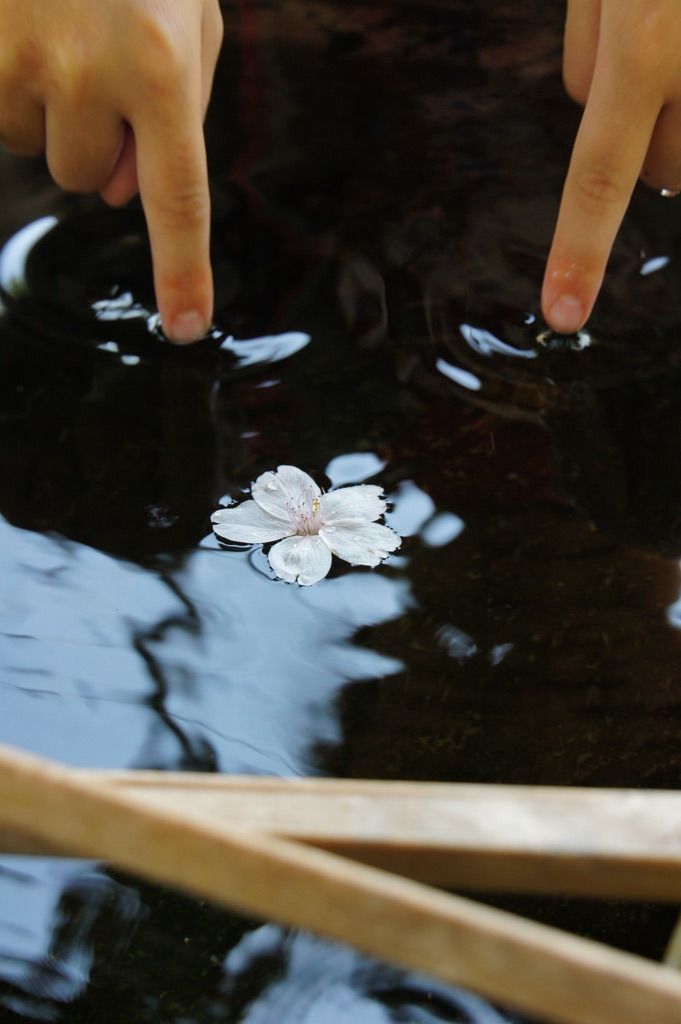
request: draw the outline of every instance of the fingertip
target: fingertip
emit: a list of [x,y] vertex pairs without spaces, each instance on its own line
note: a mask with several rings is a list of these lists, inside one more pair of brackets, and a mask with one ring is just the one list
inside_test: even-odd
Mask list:
[[587,318],[587,313],[583,301],[576,296],[568,292],[559,295],[546,301],[544,315],[546,321],[552,329],[561,334],[573,334],[581,329]]
[[169,340],[179,344],[187,344],[198,340],[208,333],[212,325],[214,291],[210,252],[210,196],[206,152],[200,108],[200,81],[180,83],[176,107],[169,111],[160,106],[153,118],[149,111],[134,126],[140,194],[150,237],[155,289],[163,332]]
[[640,97],[633,83],[621,80],[617,73],[618,64],[599,57],[594,68],[587,104],[580,123],[562,193],[558,217],[548,258],[542,297],[542,312],[550,327],[561,334],[573,334],[581,329],[590,315],[600,290],[612,247],[643,164],[658,110],[648,96]]
[[213,286],[211,269],[209,265],[198,272],[188,267],[185,272],[171,278],[165,278],[161,275],[156,274],[156,288],[163,333],[168,340],[178,344],[189,344],[201,339],[209,332],[212,326],[213,306]]
[[561,334],[574,334],[582,328],[590,315],[602,282],[604,269],[589,267],[578,259],[570,258],[561,252],[560,239],[554,241],[553,250],[549,257],[542,290],[542,314],[549,327]]
[[210,319],[198,310],[186,310],[175,314],[167,320],[162,318],[163,329],[164,333],[169,340],[177,344],[188,344],[198,341],[207,334],[211,327]]
[[196,238],[189,235],[184,245],[178,245],[174,237],[169,240],[163,235],[159,236],[151,232],[154,284],[163,331],[168,340],[181,344],[191,343],[206,335],[211,330],[214,304],[214,286],[209,241],[210,221]]

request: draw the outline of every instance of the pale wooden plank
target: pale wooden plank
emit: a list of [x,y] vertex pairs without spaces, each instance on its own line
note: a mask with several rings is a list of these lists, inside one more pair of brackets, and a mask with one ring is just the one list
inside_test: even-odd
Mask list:
[[681,917],[679,917],[668,941],[663,960],[666,965],[677,970],[681,970]]
[[558,1024],[677,1024],[681,1018],[681,978],[674,970],[611,949],[341,858],[258,831],[231,827],[199,812],[161,806],[155,798],[121,787],[105,786],[56,764],[0,746],[0,805],[6,825],[77,855],[104,858],[120,868],[251,914],[310,930],[410,968],[430,973],[446,982],[466,985],[491,999],[504,1002]]
[[[272,832],[422,881],[455,888],[578,895],[681,902],[681,792],[617,790],[317,779],[290,779],[151,772],[83,772],[95,785],[112,785],[132,793],[143,793],[175,811],[197,810],[214,820]],[[45,847],[2,830],[0,822],[0,848],[8,852],[47,852]]]

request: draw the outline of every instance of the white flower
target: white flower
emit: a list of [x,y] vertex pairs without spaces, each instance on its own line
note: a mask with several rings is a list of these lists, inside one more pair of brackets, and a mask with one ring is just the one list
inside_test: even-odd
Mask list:
[[353,564],[375,566],[401,544],[401,538],[392,529],[374,522],[387,510],[382,488],[375,485],[356,485],[324,493],[307,473],[293,466],[279,466],[276,472],[269,471],[261,475],[252,486],[252,498],[237,506],[218,510],[211,517],[216,535],[226,540],[250,543],[280,541],[269,550],[269,563],[276,575],[288,582],[298,581],[301,585],[312,585],[326,576],[331,568],[332,553]]

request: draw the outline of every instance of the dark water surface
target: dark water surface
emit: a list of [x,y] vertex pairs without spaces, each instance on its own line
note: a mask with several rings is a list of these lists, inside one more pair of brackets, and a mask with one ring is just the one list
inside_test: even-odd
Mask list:
[[[226,40],[207,126],[211,162],[217,307],[215,337],[185,351],[166,344],[154,331],[148,248],[140,210],[108,211],[93,197],[64,196],[50,184],[42,165],[1,157],[0,352],[0,740],[77,765],[301,775],[599,786],[678,787],[681,731],[681,274],[681,208],[641,189],[633,198],[588,335],[565,341],[545,337],[537,305],[542,273],[578,113],[559,83],[561,5],[456,0],[274,0],[226,4]],[[0,1016],[1,1020],[181,1024],[368,1024],[508,1020],[501,1010],[311,938],[240,918],[81,861],[0,859]],[[371,480],[384,486],[393,506],[386,521],[406,537],[400,552],[374,571],[336,563],[330,577],[310,589],[275,581],[261,550],[224,550],[211,535],[209,513],[281,462],[303,467],[325,486]],[[659,959],[675,919],[675,907],[500,898],[495,903]]]

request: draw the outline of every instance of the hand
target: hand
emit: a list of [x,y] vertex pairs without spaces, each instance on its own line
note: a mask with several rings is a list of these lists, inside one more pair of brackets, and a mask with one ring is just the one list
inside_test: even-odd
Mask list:
[[0,141],[18,155],[37,155],[45,151],[50,174],[61,187],[74,192],[100,191],[107,203],[120,206],[140,191],[151,241],[157,300],[166,335],[179,342],[192,341],[207,331],[212,318],[213,286],[209,255],[209,198],[203,123],[224,28],[217,0],[0,0]]
[[568,0],[564,55],[564,78],[569,94],[585,106],[563,192],[558,221],[544,279],[542,307],[546,321],[557,331],[569,334],[579,329],[589,316],[599,291],[610,251],[638,178],[657,189],[681,190],[681,65],[677,57],[681,40],[681,3],[677,0]]

